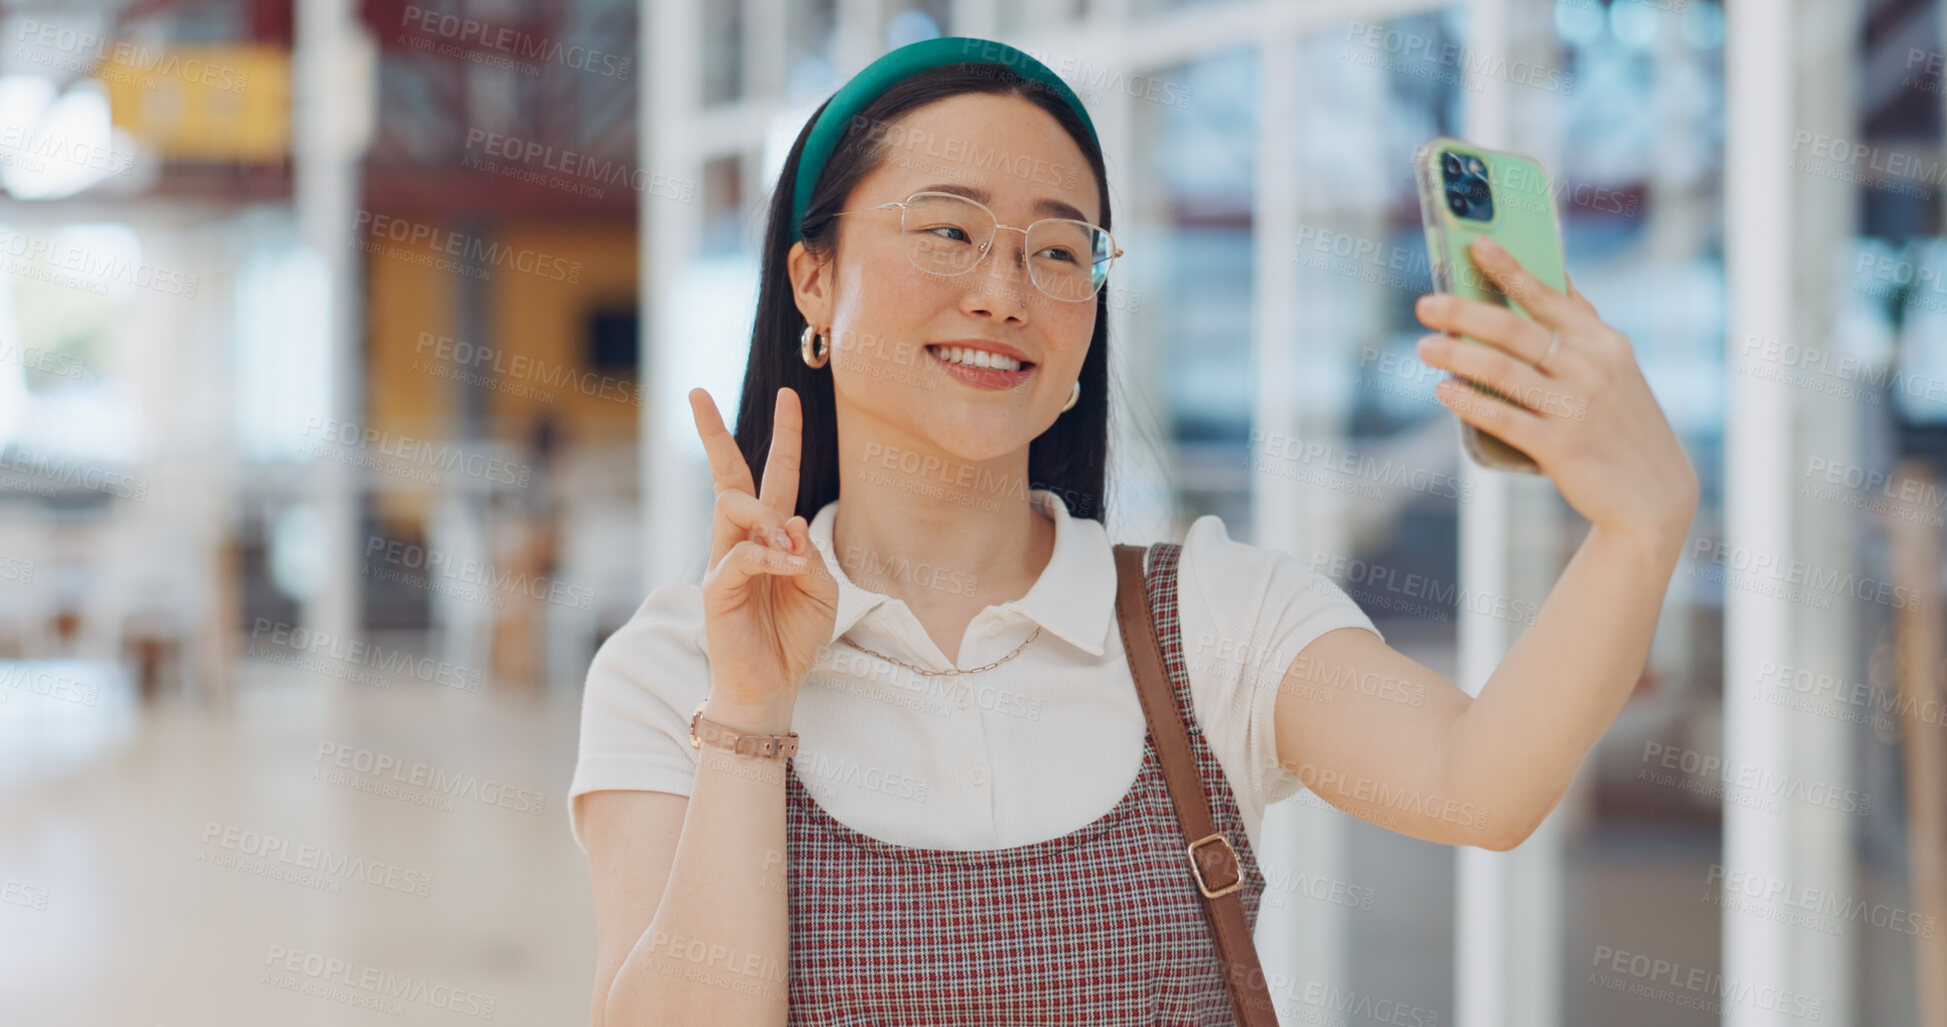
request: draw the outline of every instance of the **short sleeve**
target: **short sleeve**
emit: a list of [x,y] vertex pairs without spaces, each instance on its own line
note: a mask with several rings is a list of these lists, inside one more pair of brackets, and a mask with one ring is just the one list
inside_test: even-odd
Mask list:
[[700,589],[694,585],[664,585],[653,590],[630,619],[597,649],[587,673],[582,702],[578,759],[566,803],[576,844],[586,852],[575,812],[575,800],[580,793],[611,789],[657,791],[690,795],[698,759],[688,741],[690,714],[709,694],[709,669],[703,643]]
[[1179,563],[1178,601],[1185,658],[1200,725],[1214,747],[1250,824],[1260,822],[1265,806],[1296,793],[1304,785],[1276,759],[1275,706],[1284,672],[1304,647],[1327,631],[1354,626],[1384,637],[1363,610],[1331,580],[1294,556],[1229,539],[1222,519],[1211,514],[1197,519],[1188,530]]

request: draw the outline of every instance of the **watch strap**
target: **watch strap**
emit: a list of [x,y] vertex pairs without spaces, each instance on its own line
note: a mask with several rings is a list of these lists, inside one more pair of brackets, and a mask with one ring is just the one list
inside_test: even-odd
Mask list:
[[697,706],[690,723],[690,738],[692,747],[700,749],[704,744],[740,755],[750,755],[782,759],[794,756],[798,750],[799,736],[794,732],[783,734],[766,734],[741,732],[703,717],[702,712],[707,704],[706,700]]

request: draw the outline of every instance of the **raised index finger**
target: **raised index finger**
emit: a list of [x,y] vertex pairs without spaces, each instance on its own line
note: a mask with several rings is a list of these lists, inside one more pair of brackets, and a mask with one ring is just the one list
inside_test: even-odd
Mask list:
[[1508,298],[1516,303],[1536,321],[1556,330],[1567,328],[1575,310],[1568,297],[1544,283],[1520,265],[1513,256],[1490,237],[1482,236],[1469,246],[1469,251],[1478,266]]
[[791,388],[780,388],[777,394],[771,443],[767,457],[760,500],[787,519],[795,513],[800,471],[802,438],[802,413],[799,399]]
[[693,388],[689,394],[694,419],[709,462],[716,492],[733,489],[755,494],[754,482],[733,435],[727,430],[711,396],[703,388]]

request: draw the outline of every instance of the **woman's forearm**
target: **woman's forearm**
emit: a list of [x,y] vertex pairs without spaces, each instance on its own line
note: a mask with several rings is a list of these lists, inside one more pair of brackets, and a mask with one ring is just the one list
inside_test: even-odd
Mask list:
[[[785,815],[785,763],[778,758],[740,755],[705,746],[664,892],[654,917],[616,975],[607,999],[605,1027],[663,1024],[783,1025],[786,1021],[789,947]],[[788,732],[788,718],[706,706],[704,715],[733,729],[761,733]]]
[[1517,839],[1525,838],[1560,800],[1583,759],[1616,718],[1639,678],[1682,543],[1682,536],[1628,537],[1593,526],[1530,624],[1453,727],[1444,776],[1455,794],[1466,796],[1486,810],[1489,820]]

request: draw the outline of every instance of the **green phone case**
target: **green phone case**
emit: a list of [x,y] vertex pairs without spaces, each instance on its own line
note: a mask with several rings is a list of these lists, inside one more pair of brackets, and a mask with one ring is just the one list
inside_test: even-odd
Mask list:
[[[1479,236],[1489,235],[1539,280],[1558,291],[1566,291],[1563,250],[1552,185],[1545,170],[1532,158],[1479,147],[1454,138],[1440,137],[1429,141],[1415,154],[1414,165],[1435,290],[1508,307],[1525,317],[1531,317],[1519,304],[1505,296],[1473,263],[1466,248]],[[1460,216],[1451,208],[1441,161],[1450,152],[1465,162],[1471,157],[1484,166],[1492,214],[1484,220]],[[1498,438],[1462,422],[1463,443],[1472,460],[1485,467],[1540,474],[1540,469],[1528,455]],[[1498,397],[1492,390],[1475,383],[1474,388]]]

